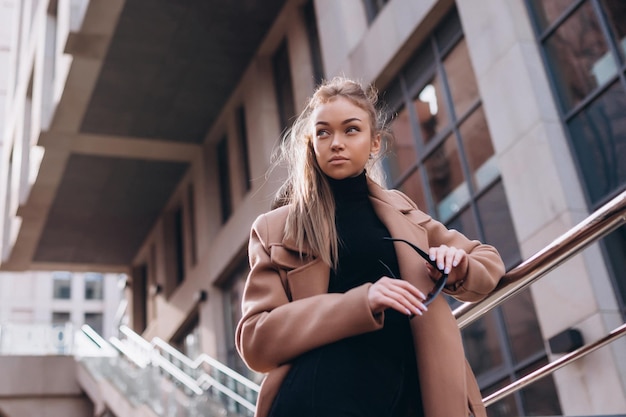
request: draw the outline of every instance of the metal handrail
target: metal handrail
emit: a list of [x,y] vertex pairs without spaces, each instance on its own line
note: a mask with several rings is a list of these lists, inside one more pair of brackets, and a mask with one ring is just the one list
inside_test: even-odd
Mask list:
[[188,367],[192,369],[198,369],[205,363],[211,367],[216,369],[237,382],[258,393],[261,387],[215,359],[204,353],[200,355],[194,360],[192,360],[174,348],[169,344],[160,338],[156,337],[152,339],[152,344],[162,349],[174,357],[182,362]]
[[[205,354],[201,355],[194,361],[161,339],[155,336],[152,341],[148,341],[127,326],[120,326],[119,330],[131,341],[137,344],[144,350],[150,353],[150,361],[162,369],[177,381],[197,395],[201,395],[204,387],[212,387],[233,400],[250,411],[255,411],[255,405],[217,380],[205,374],[195,379],[189,375],[161,354],[158,349],[161,349],[187,367],[194,370],[200,369],[201,365],[206,363],[258,394],[260,387],[256,384]],[[116,338],[111,338],[112,344],[122,353],[141,367],[141,360],[135,357],[129,349],[123,347],[123,343]]]
[[[454,315],[461,330],[488,312],[522,291],[534,282],[581,251],[585,248],[626,223],[626,191],[624,191],[553,242],[521,264],[507,273],[501,280],[494,291],[478,303],[465,303],[454,311]],[[625,335],[626,335],[626,322],[599,340],[579,348],[511,383],[483,399],[484,406],[488,406],[573,362]]]
[[574,361],[581,358],[594,351],[610,343],[620,337],[626,335],[626,322],[624,324],[615,329],[605,336],[597,341],[579,348],[567,354],[543,367],[536,370],[515,381],[483,399],[484,406],[488,406],[496,402],[510,394],[517,391],[546,376]]
[[489,294],[485,299],[475,303],[465,303],[453,311],[459,328],[463,329],[492,309],[500,305],[526,288],[531,284],[588,246],[619,227],[626,222],[626,191],[624,191],[543,249],[504,275],[494,291]]

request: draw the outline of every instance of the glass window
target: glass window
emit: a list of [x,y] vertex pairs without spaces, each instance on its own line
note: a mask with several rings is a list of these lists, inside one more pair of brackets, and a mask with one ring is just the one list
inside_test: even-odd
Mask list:
[[[393,154],[384,165],[393,187],[405,192],[417,205],[450,228],[459,230],[469,238],[492,244],[499,250],[508,268],[518,264],[521,258],[504,188],[495,159],[495,152],[458,16],[453,11],[424,43],[391,83],[387,96],[383,96],[397,113],[391,127],[396,140]],[[528,298],[514,299],[495,309],[462,331],[462,335],[467,357],[483,390],[493,390],[505,381],[514,381],[516,374],[529,362],[520,363],[512,358],[531,356],[532,361],[547,357],[533,304]],[[488,410],[489,415],[526,415],[521,396],[517,394],[499,402]],[[522,347],[516,345],[522,340],[533,341]],[[459,302],[448,298],[453,306]],[[558,396],[552,399],[558,403]]]
[[600,201],[615,190],[626,185],[626,130],[626,93],[623,87],[618,81],[607,90],[568,123],[573,147],[578,158],[579,166],[584,178],[591,201],[595,203]]
[[53,298],[58,299],[71,299],[71,282],[72,274],[68,272],[53,272]]
[[95,331],[102,336],[103,334],[103,313],[85,313],[84,323],[89,326]]
[[363,0],[363,2],[365,9],[368,21],[371,23],[379,13],[384,6],[389,0]]
[[546,41],[546,57],[554,75],[557,89],[563,110],[567,112],[582,101],[589,93],[612,78],[617,73],[617,68],[615,58],[610,52],[591,2],[586,2],[555,31]]
[[490,371],[503,365],[503,361],[502,350],[498,333],[495,316],[495,312],[491,311],[481,318],[463,330],[463,339],[466,356],[472,368],[477,375]]
[[[547,376],[538,380],[524,388],[520,392],[525,412],[529,416],[554,416],[563,415],[558,398],[552,374]],[[518,378],[526,375],[548,364],[547,357],[522,370],[517,374]]]
[[436,75],[430,82],[423,87],[415,97],[414,102],[414,106],[420,128],[421,138],[423,143],[427,143],[445,128],[448,127],[450,121],[446,107],[442,82],[440,76]]
[[52,324],[55,325],[64,325],[69,322],[70,322],[70,313],[68,312],[53,312],[52,315]]
[[530,0],[529,3],[534,16],[541,31],[547,28],[551,24],[567,10],[570,6],[574,4],[574,0]]
[[422,186],[421,175],[421,168],[415,171],[405,179],[402,184],[397,187],[397,188],[411,198],[420,209],[425,212],[429,211],[427,203],[425,198],[425,194]]
[[464,150],[466,154],[469,169],[471,173],[474,186],[478,192],[489,184],[501,175],[494,156],[494,149],[482,106],[476,110],[463,122],[459,128]]
[[519,363],[543,351],[544,349],[544,344],[539,327],[533,301],[528,289],[513,298],[502,306],[502,311],[505,324],[508,330],[509,339],[511,346],[512,357],[515,363]]
[[[510,395],[506,397],[488,407],[487,412],[488,417],[506,417],[523,415],[519,413],[518,406],[515,395]],[[489,387],[483,391],[485,396],[492,394],[505,387],[511,383],[511,379],[507,377],[499,381],[495,384]]]
[[101,300],[104,298],[103,295],[103,275],[98,273],[86,273],[85,276],[85,300]]
[[444,222],[448,221],[451,217],[461,209],[461,207],[469,201],[469,191],[462,172],[458,147],[454,136],[450,136],[426,158],[424,164],[429,182],[430,189],[436,208],[438,218]]
[[499,181],[480,197],[477,203],[481,221],[484,231],[484,242],[491,244],[497,248],[505,263],[507,270],[517,265],[521,260],[521,255],[517,241],[516,235],[506,200],[504,188],[501,181]]
[[602,4],[603,4],[605,12],[609,21],[614,42],[615,42],[623,58],[626,57],[626,2],[623,0],[603,0]]
[[415,165],[417,158],[415,147],[415,143],[411,128],[411,124],[407,108],[402,108],[393,120],[390,127],[394,136],[393,152],[385,159],[392,183],[396,183],[399,178]]
[[465,39],[461,39],[446,57],[443,63],[452,98],[453,103],[457,118],[462,118],[465,113],[477,102],[479,97],[476,79],[470,59]]

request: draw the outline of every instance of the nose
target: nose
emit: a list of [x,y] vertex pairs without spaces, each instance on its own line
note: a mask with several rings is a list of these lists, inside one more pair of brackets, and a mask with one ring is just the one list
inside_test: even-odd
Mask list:
[[332,135],[331,150],[336,150],[343,149],[344,145],[341,135],[337,134]]

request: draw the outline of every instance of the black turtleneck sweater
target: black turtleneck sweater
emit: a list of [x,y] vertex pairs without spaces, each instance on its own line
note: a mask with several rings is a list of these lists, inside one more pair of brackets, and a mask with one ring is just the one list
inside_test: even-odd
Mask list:
[[[414,351],[408,316],[392,310],[386,310],[384,327],[380,330],[344,339],[306,353],[295,360],[277,395],[269,417],[330,417],[341,416],[364,417],[378,417],[421,416],[421,410]],[[359,176],[342,180],[327,178],[334,194],[336,205],[336,225],[340,241],[338,266],[336,271],[331,271],[328,292],[343,293],[353,288],[389,275],[379,259],[391,268],[395,275],[399,277],[397,260],[393,244],[382,239],[390,234],[375,213],[369,199],[365,172]]]

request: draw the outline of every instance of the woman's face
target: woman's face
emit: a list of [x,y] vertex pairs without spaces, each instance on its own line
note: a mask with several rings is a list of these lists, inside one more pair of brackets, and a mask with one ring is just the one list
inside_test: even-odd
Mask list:
[[356,176],[362,173],[369,158],[370,153],[375,154],[380,150],[380,139],[378,135],[372,137],[370,117],[367,112],[344,97],[339,96],[329,101],[320,105],[313,111],[311,119],[313,123],[314,132],[313,139],[313,146],[316,159],[322,171],[328,176],[334,179],[343,179]]

